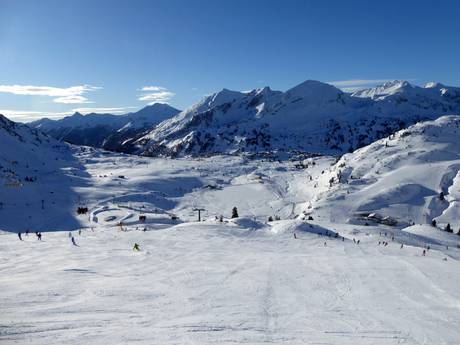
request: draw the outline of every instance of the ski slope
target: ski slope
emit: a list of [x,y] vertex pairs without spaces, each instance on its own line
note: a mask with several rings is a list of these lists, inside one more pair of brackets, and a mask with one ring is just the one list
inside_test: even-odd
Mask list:
[[[72,246],[66,232],[45,233],[41,243],[31,234],[21,243],[14,234],[3,234],[0,241],[2,278],[0,282],[2,311],[0,340],[2,344],[24,343],[37,344],[231,344],[235,343],[248,344],[457,344],[459,333],[460,293],[458,286],[460,267],[455,259],[443,260],[445,253],[432,250],[423,258],[420,248],[408,246],[402,249],[395,242],[386,247],[377,246],[378,235],[354,235],[363,240],[358,246],[347,237],[352,233],[344,230],[345,241],[309,233],[326,230],[321,227],[305,228],[282,220],[275,234],[268,228],[253,230],[230,223],[221,224],[209,221],[146,231],[120,231],[115,228],[99,228],[75,234],[79,247]],[[134,243],[140,243],[141,252],[131,250]],[[297,240],[291,232],[296,229]]]

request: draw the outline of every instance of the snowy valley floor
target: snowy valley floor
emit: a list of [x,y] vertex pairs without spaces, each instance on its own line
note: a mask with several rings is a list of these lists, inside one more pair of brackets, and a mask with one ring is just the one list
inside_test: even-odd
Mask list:
[[[78,217],[82,230],[80,236],[73,222],[59,224],[56,232],[43,232],[43,240],[39,242],[33,232],[19,241],[16,233],[0,232],[0,344],[343,344],[348,345],[431,344],[460,344],[460,250],[456,246],[459,237],[425,226],[396,229],[381,225],[369,226],[330,223],[323,213],[310,222],[292,219],[328,188],[328,177],[321,173],[330,167],[333,158],[319,158],[306,170],[296,170],[291,163],[245,161],[237,157],[218,157],[202,160],[157,160],[94,152],[79,155],[85,174],[72,171],[64,180],[38,186],[43,194],[60,201],[59,183],[74,183],[75,187],[63,188],[63,193],[72,188],[79,202],[89,206],[90,214]],[[13,216],[5,213],[9,206],[5,205],[2,216],[13,217],[22,212],[33,213],[32,222],[52,212],[52,207],[68,208],[73,213],[78,204],[60,204],[47,199],[45,211],[26,199],[36,197],[27,193],[26,186]],[[205,207],[204,222],[197,223],[194,207]],[[237,206],[241,217],[237,221],[228,220],[232,206]],[[279,215],[283,220],[266,224],[269,215]],[[78,246],[72,246],[67,231],[71,229]],[[148,216],[145,224],[138,222],[139,213]],[[421,255],[424,245],[432,246],[425,257]],[[214,219],[222,213],[225,220],[222,224]],[[134,243],[141,245],[139,253],[132,250]],[[124,232],[115,225],[123,220]],[[179,216],[179,221],[170,220],[172,213]],[[388,240],[388,246],[377,245]]]

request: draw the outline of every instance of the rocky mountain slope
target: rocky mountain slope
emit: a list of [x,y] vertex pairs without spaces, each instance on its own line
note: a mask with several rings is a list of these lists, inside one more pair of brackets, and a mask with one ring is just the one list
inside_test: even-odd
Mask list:
[[300,151],[338,154],[351,151],[371,143],[396,131],[423,119],[432,119],[443,115],[460,112],[460,88],[447,87],[441,84],[430,84],[424,87],[414,86],[404,81],[388,82],[376,88],[365,90],[351,94],[345,93],[331,85],[315,81],[309,80],[285,92],[274,91],[267,87],[247,92],[238,92],[225,89],[204,99],[190,108],[159,124],[149,133],[139,139],[125,141],[124,150],[150,156],[207,155],[219,153],[259,152],[270,151]]

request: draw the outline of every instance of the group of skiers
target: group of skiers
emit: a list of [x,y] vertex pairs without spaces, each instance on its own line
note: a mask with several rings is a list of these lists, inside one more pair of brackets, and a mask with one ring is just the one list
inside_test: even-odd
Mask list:
[[[430,246],[426,245],[423,250],[422,252],[422,256],[426,256],[427,252],[430,250]],[[330,238],[332,237],[331,233],[327,230],[324,234],[322,233],[318,233],[318,236],[326,236]],[[385,247],[388,246],[389,242],[387,241],[378,241],[378,245],[380,246],[381,245]],[[386,232],[380,232],[380,236],[388,237],[388,233]],[[353,238],[353,242],[358,245],[360,244],[360,239],[356,240],[357,239]],[[336,238],[340,237],[339,233],[335,233],[334,238]],[[392,233],[391,237],[391,241],[394,241],[395,239],[394,235]],[[295,232],[293,234],[294,239],[298,239],[298,238]],[[402,242],[400,248],[400,249],[404,249],[404,245]],[[341,236],[342,240],[343,241],[344,241],[345,237]],[[327,242],[324,242],[324,246],[327,246]],[[446,246],[446,249],[448,249],[448,246]]]
[[[73,233],[69,232],[69,238],[70,238],[73,245],[78,246],[76,243],[75,239],[72,234]],[[36,237],[37,235],[37,240],[41,241],[42,239],[42,233],[40,232],[35,232]],[[22,234],[21,232],[17,232],[19,233],[17,234],[20,241],[23,241]],[[27,236],[29,235],[29,231],[27,230],[25,233],[26,237]],[[79,234],[81,235],[81,230],[79,230]]]
[[[42,237],[42,236],[41,232],[35,232],[36,236],[37,236],[37,240],[41,241]],[[22,233],[20,232],[18,232],[18,236],[19,240],[23,241],[22,237]],[[25,234],[27,237],[29,233],[28,229],[25,233]]]
[[[76,242],[74,237],[70,231],[68,235],[71,240],[71,242],[74,246],[78,246]],[[81,235],[81,230],[79,230],[79,234]]]

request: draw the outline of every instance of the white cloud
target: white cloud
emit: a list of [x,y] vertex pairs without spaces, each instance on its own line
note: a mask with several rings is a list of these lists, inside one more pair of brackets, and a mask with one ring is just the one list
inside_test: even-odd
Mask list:
[[141,91],[163,91],[167,90],[166,88],[158,86],[144,86],[142,89],[141,87]]
[[77,96],[69,96],[59,97],[54,99],[53,102],[57,103],[70,104],[75,104],[90,103],[94,103],[89,101],[88,100],[86,97],[75,95]]
[[148,101],[150,105],[151,104],[158,103],[168,103],[168,102],[171,98],[175,96],[175,93],[169,91],[165,88],[160,86],[145,86],[140,89],[140,90],[145,92],[143,94],[139,95],[139,96],[138,100],[143,101]]
[[327,82],[341,89],[342,91],[347,92],[353,92],[364,89],[376,86],[380,84],[384,83],[393,79],[354,79],[350,80],[334,81]]
[[72,109],[72,112],[78,112],[82,114],[95,113],[103,113],[120,114],[127,113],[130,109],[137,108],[135,107],[83,107],[81,108],[76,108]]
[[44,86],[20,85],[0,85],[0,92],[4,93],[8,93],[16,95],[23,95],[42,96],[55,97],[53,101],[56,103],[72,104],[85,103],[92,103],[83,95],[88,92],[101,89],[101,87],[96,87],[88,85],[82,85],[63,88]]
[[4,115],[10,119],[14,121],[23,122],[28,122],[36,120],[45,117],[52,119],[58,119],[70,114],[67,112],[54,112],[32,111],[15,110],[5,109],[0,109],[0,114]]
[[[327,82],[339,88],[345,92],[354,92],[360,90],[377,86],[386,82],[396,80],[395,78],[391,79],[357,79],[337,81],[333,81]],[[412,78],[404,80],[411,81],[416,81],[417,79]]]
[[376,79],[372,80],[360,79],[354,79],[350,80],[336,81],[327,82],[337,87],[350,87],[367,86],[367,85],[383,83],[388,81],[392,79]]
[[59,119],[72,114],[78,112],[82,114],[97,113],[101,113],[122,114],[126,113],[133,109],[138,107],[90,107],[74,108],[67,111],[59,112],[35,111],[26,110],[22,110],[0,109],[0,114],[4,115],[10,119],[14,121],[23,122],[28,122],[37,120],[45,117],[52,119]]

